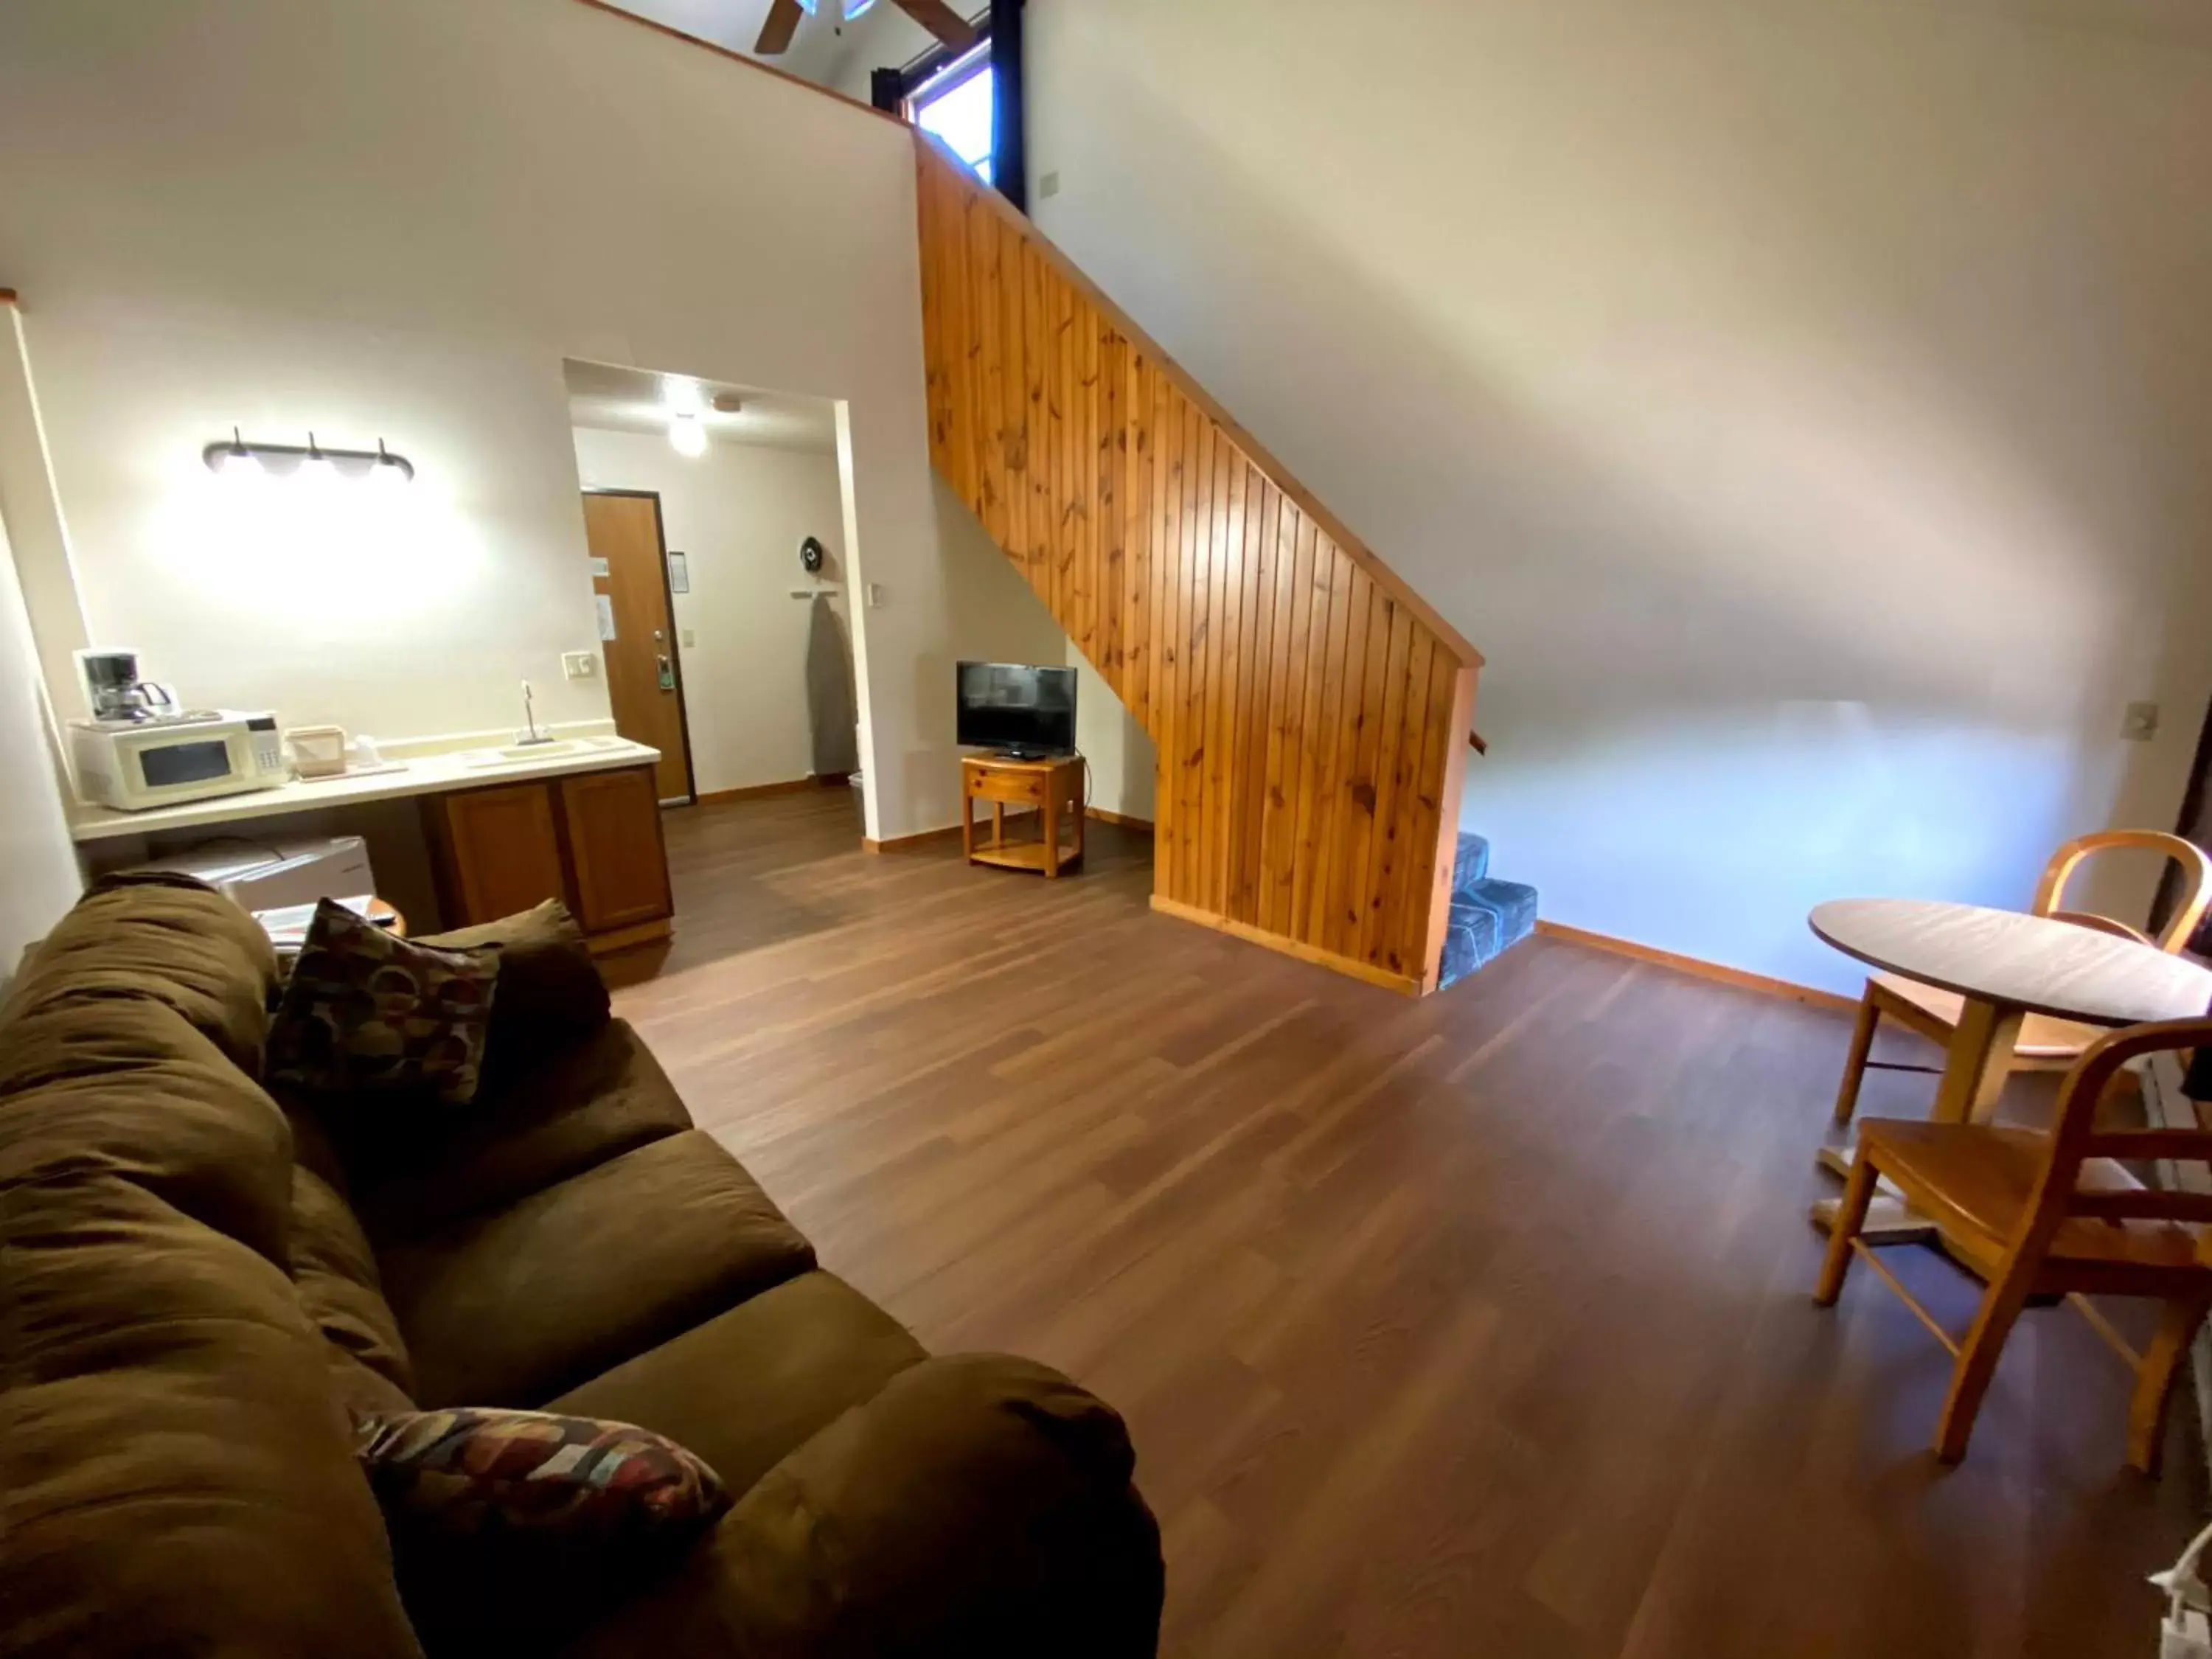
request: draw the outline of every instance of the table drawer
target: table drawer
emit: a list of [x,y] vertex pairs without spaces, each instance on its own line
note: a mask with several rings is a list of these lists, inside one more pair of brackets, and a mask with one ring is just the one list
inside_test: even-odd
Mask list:
[[1045,796],[1046,779],[1043,774],[971,769],[968,775],[968,793],[973,798],[1013,803],[1041,803]]

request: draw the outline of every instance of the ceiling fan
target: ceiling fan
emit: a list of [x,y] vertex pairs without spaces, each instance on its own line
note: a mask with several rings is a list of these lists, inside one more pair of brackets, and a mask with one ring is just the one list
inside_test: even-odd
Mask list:
[[[976,44],[981,34],[944,0],[893,0],[894,4],[955,52],[964,52]],[[820,0],[774,0],[756,46],[756,52],[763,56],[780,55],[788,48],[803,17],[816,15]],[[875,0],[836,0],[846,21],[853,21],[872,8]]]

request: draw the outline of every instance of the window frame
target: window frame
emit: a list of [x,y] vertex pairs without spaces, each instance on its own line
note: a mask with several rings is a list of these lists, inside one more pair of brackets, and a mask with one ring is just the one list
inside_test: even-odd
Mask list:
[[[902,118],[919,128],[921,113],[925,107],[945,98],[982,74],[995,70],[995,58],[988,34],[966,52],[932,67],[925,77],[902,95],[901,112]],[[995,141],[984,160],[991,166],[991,174],[978,173],[987,184],[996,185],[997,158]],[[996,100],[994,86],[994,130]]]

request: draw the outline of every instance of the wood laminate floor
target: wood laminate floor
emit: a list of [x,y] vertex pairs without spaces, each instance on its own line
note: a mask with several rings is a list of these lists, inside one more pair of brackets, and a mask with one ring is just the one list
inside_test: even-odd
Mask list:
[[[2141,1580],[2178,1554],[2206,1498],[2193,1432],[2177,1427],[2167,1477],[2149,1483],[2122,1468],[2125,1375],[2083,1322],[2065,1309],[2029,1315],[2011,1344],[1966,1465],[1946,1473],[1926,1455],[1948,1359],[1863,1270],[1832,1314],[1809,1302],[1820,1249],[1804,1210],[1829,1187],[1812,1170],[1848,1036],[1847,1019],[1540,937],[1441,997],[1414,1003],[1149,912],[1149,842],[1094,823],[1088,870],[1060,882],[964,866],[954,845],[869,858],[842,789],[671,814],[680,932],[659,976],[620,994],[701,1120],[741,1157],[839,1271],[939,1349],[1012,1349],[1065,1368],[1127,1414],[1170,1560],[1164,1653],[1218,1659],[1346,1655],[1771,1659],[1775,1656],[2116,1656],[2153,1653],[2158,1599]],[[1906,1251],[1905,1275],[1962,1328],[1974,1290],[1933,1256]],[[1866,1109],[1923,1113],[1931,1079],[1874,1073]]]

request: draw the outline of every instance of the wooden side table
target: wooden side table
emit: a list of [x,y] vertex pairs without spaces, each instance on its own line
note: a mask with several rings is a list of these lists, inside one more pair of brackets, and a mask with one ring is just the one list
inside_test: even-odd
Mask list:
[[[1054,879],[1082,858],[1084,848],[1084,763],[1079,755],[1029,761],[995,756],[970,756],[963,757],[962,842],[964,855],[969,862],[1040,872]],[[1009,841],[1006,836],[1005,811],[1009,805],[1036,810],[1042,829],[1036,840]],[[991,840],[978,845],[972,804],[980,799],[992,805]],[[1063,822],[1073,823],[1072,848],[1062,848],[1060,832]]]

